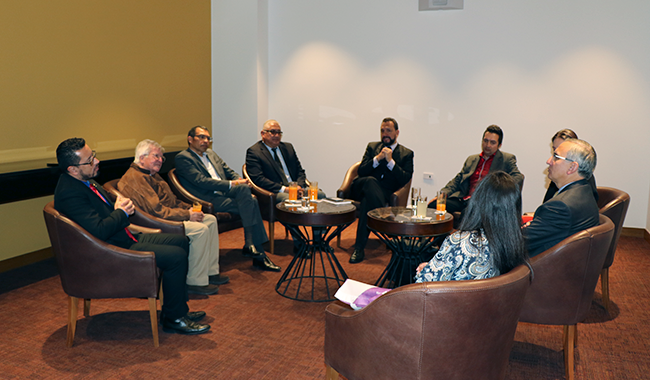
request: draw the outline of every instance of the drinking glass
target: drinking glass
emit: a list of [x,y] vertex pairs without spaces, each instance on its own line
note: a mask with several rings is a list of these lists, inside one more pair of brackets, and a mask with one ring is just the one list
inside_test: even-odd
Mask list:
[[310,201],[316,201],[318,197],[318,182],[316,181],[312,181],[311,183],[310,181],[309,193],[309,197]]
[[446,205],[447,193],[445,192],[439,191],[437,194],[436,212],[442,214],[446,213]]
[[291,182],[289,185],[289,200],[293,201],[297,201],[298,197],[298,187],[296,182]]
[[426,217],[428,205],[427,202],[427,197],[423,197],[425,198],[420,198],[417,203],[417,217]]
[[192,211],[195,212],[201,212],[202,208],[202,204],[199,202],[194,202],[193,204]]

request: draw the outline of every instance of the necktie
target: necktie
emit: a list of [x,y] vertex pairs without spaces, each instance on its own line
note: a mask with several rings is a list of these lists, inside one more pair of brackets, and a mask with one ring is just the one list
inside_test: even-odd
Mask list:
[[[97,195],[106,203],[110,205],[110,204],[101,194],[93,183],[90,183],[90,189]],[[128,229],[129,228],[125,228],[125,231],[128,236],[135,242],[137,243],[138,242],[133,235]]]
[[273,157],[274,159],[281,168],[282,166],[281,162],[278,156],[277,150],[278,148],[276,147],[274,148],[272,148],[273,153]]
[[279,158],[277,151],[278,148],[276,147],[274,148],[272,148],[273,157],[280,169],[281,173],[285,174],[282,177],[283,186],[288,186],[288,182],[286,178],[286,173],[284,173],[284,168],[283,170],[282,164]]

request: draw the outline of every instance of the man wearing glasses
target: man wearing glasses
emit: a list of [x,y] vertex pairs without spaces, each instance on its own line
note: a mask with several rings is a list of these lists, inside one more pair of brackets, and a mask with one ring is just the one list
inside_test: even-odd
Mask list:
[[243,248],[244,256],[253,258],[253,265],[265,270],[280,271],[281,268],[273,263],[264,252],[263,244],[269,240],[261,217],[257,201],[251,194],[249,181],[242,178],[223,161],[209,146],[212,141],[209,131],[201,126],[195,126],[188,133],[188,149],[176,155],[175,160],[176,171],[182,186],[195,196],[213,204],[215,212],[227,212],[240,215],[244,229],[245,237],[245,244]]
[[119,247],[139,251],[154,251],[156,264],[162,271],[162,284],[164,295],[161,320],[164,331],[186,334],[197,334],[204,333],[211,329],[209,325],[196,323],[207,315],[202,311],[190,313],[186,302],[187,296],[185,281],[188,265],[187,257],[188,245],[187,239],[183,236],[172,234],[148,234],[132,233],[126,228],[130,225],[129,218],[135,211],[133,204],[129,198],[119,197],[113,205],[104,189],[93,180],[99,173],[99,160],[82,138],[73,138],[64,141],[57,147],[56,154],[59,167],[65,173],[60,176],[54,195],[55,208],[61,213],[75,222],[98,239]]
[[[524,180],[524,176],[518,169],[515,155],[500,151],[503,139],[503,132],[499,126],[495,125],[489,125],[485,131],[481,143],[482,153],[472,155],[467,158],[460,172],[451,180],[446,185],[441,191],[447,193],[446,211],[450,213],[457,212],[463,212],[477,185],[488,173],[498,171],[503,171],[511,175],[521,190]],[[433,201],[429,203],[429,208],[436,208],[436,202]]]
[[595,226],[599,223],[599,209],[592,193],[592,189],[588,181],[596,167],[597,159],[596,153],[592,146],[585,141],[577,139],[567,139],[559,145],[552,156],[547,160],[548,170],[548,178],[556,184],[559,189],[555,196],[538,207],[531,222],[522,229],[529,256],[531,257],[541,253],[568,237],[585,229]]
[[155,141],[147,139],[140,142],[135,149],[134,161],[118,183],[117,187],[121,194],[131,199],[135,205],[148,214],[164,219],[183,222],[185,234],[190,240],[188,263],[188,271],[186,280],[189,294],[209,295],[218,294],[219,286],[229,281],[228,277],[219,275],[219,236],[217,220],[215,216],[192,210],[192,205],[179,200],[175,195],[165,180],[158,174],[165,160],[163,147]]
[[[269,120],[264,123],[261,133],[261,140],[247,149],[246,156],[247,171],[253,183],[266,190],[277,194],[276,199],[278,203],[288,199],[288,187],[290,182],[297,182],[299,194],[307,189],[307,178],[304,170],[291,143],[282,142],[282,132],[280,124],[275,120]],[[299,248],[299,240],[294,235],[294,254]],[[326,197],[325,193],[318,189],[318,200]],[[317,228],[314,232],[318,235],[314,237],[318,239],[322,231]]]

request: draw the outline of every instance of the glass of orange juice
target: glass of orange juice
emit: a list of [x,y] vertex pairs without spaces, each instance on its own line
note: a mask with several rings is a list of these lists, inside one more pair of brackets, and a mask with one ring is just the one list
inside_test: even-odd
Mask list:
[[436,212],[440,214],[445,214],[446,210],[446,205],[447,193],[440,191],[437,194]]
[[309,197],[310,201],[316,201],[318,197],[318,182],[314,181],[310,183],[309,193]]
[[293,201],[297,201],[298,197],[298,187],[296,182],[291,182],[289,185],[288,190],[289,188],[289,200]]
[[195,212],[201,212],[202,208],[202,204],[199,202],[194,202],[193,204],[192,211]]

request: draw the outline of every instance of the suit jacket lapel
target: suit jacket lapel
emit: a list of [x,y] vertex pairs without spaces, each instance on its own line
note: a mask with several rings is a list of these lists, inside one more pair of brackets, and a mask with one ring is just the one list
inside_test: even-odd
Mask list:
[[[283,158],[288,170],[292,180],[297,181],[297,174],[292,172],[291,170],[293,165],[290,165],[289,158],[289,153],[285,145],[281,143],[279,147],[280,152],[281,151]],[[280,170],[281,174],[286,177],[283,170]]]
[[[212,153],[207,154],[207,156],[212,165],[219,177],[223,180],[227,180],[225,173],[225,172],[222,165],[218,164],[217,159],[217,155],[213,151],[209,151]],[[210,176],[209,172],[207,176]]]

